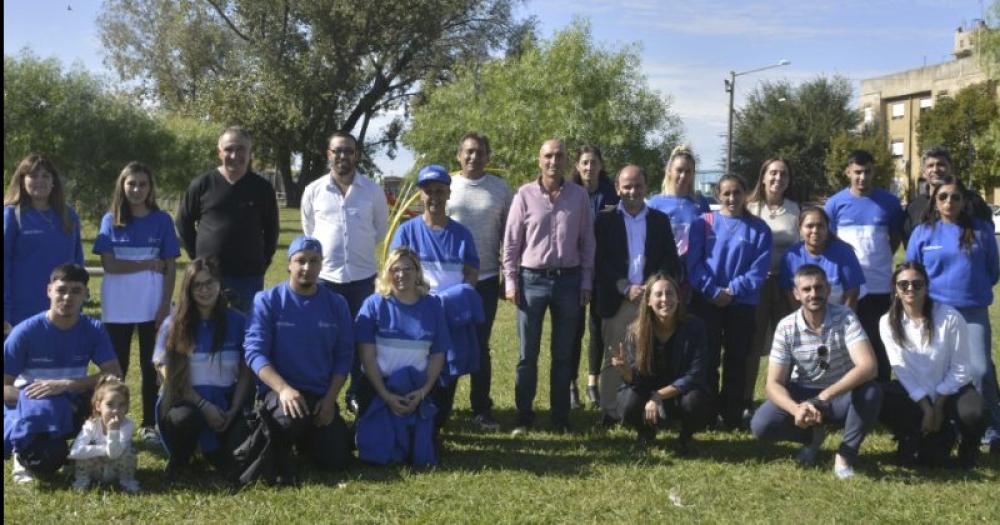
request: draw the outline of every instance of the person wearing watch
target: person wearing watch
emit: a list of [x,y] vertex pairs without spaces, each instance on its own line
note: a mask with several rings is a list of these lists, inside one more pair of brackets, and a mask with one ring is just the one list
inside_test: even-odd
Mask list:
[[681,454],[689,453],[692,434],[705,428],[715,414],[714,400],[706,380],[705,365],[707,361],[704,324],[697,318],[686,313],[677,281],[671,276],[661,272],[653,275],[645,282],[637,320],[632,324],[625,340],[611,358],[611,364],[621,375],[625,384],[619,391],[617,403],[618,417],[623,424],[636,430],[639,443],[644,446],[651,444],[660,428],[664,428],[674,421],[681,422],[675,450]]

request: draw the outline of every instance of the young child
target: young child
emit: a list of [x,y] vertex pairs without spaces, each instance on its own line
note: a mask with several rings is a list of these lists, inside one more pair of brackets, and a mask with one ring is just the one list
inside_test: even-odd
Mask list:
[[73,483],[73,489],[81,491],[88,488],[92,480],[109,482],[117,480],[122,489],[130,493],[137,493],[141,489],[134,476],[137,466],[136,456],[131,446],[131,438],[135,427],[132,421],[126,417],[128,410],[130,397],[128,387],[119,379],[110,375],[101,379],[95,388],[92,400],[92,417],[85,422],[70,451],[69,459],[75,461],[75,479]]

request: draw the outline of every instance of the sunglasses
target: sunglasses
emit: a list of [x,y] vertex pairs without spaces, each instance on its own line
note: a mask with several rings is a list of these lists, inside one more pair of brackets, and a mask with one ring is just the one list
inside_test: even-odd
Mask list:
[[937,194],[937,200],[940,202],[944,202],[950,199],[952,203],[953,202],[961,202],[963,198],[962,194],[955,192],[951,193],[945,192],[941,192]]
[[896,287],[903,291],[913,290],[914,291],[919,291],[923,289],[925,285],[925,281],[921,279],[916,280],[898,280],[896,283]]

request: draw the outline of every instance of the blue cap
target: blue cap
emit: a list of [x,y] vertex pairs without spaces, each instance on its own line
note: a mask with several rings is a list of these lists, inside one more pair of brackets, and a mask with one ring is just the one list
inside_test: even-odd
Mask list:
[[417,183],[418,186],[422,186],[429,182],[439,182],[450,186],[451,180],[446,168],[440,165],[433,164],[424,167],[419,171]]
[[288,251],[288,257],[289,259],[298,252],[306,250],[316,252],[322,254],[322,246],[319,240],[313,237],[303,235],[294,239],[289,246]]

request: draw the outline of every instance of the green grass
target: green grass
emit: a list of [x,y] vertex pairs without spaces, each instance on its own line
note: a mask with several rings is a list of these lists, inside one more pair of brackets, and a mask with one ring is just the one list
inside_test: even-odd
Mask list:
[[[513,309],[505,302],[500,308],[492,340],[494,367],[493,396],[504,432],[484,433],[469,425],[468,382],[463,380],[458,390],[455,415],[446,433],[446,450],[437,469],[417,472],[406,467],[377,468],[358,464],[343,474],[332,475],[304,469],[304,483],[297,488],[250,487],[234,495],[206,466],[203,476],[171,486],[162,477],[165,460],[160,452],[139,446],[141,495],[131,497],[113,488],[100,488],[81,495],[68,490],[69,478],[31,488],[4,482],[4,517],[13,523],[69,521],[242,522],[503,522],[768,522],[855,522],[866,521],[959,523],[1000,521],[1000,460],[983,456],[982,466],[973,473],[900,469],[892,464],[894,442],[880,429],[864,443],[857,479],[839,483],[832,476],[832,456],[840,437],[835,433],[827,441],[817,469],[802,469],[793,464],[794,444],[769,445],[756,442],[747,434],[708,433],[696,435],[697,456],[680,459],[668,449],[677,434],[661,435],[656,447],[646,452],[633,447],[633,434],[620,428],[606,433],[594,428],[598,413],[578,410],[571,418],[579,433],[568,437],[546,432],[548,388],[547,351],[543,351],[538,395],[541,429],[516,438],[509,436],[513,421],[513,372],[518,351]],[[300,229],[296,212],[282,212],[281,250],[267,275],[268,287],[284,279],[284,249]],[[127,379],[137,393],[137,374],[134,369]],[[994,359],[1000,358],[1000,342],[994,333]],[[99,298],[100,280],[92,284],[94,303]],[[991,309],[994,324],[1000,327],[1000,309]],[[5,481],[10,479],[10,461],[4,468]],[[670,493],[679,497],[679,506],[671,502]],[[140,410],[136,396],[131,410]]]

